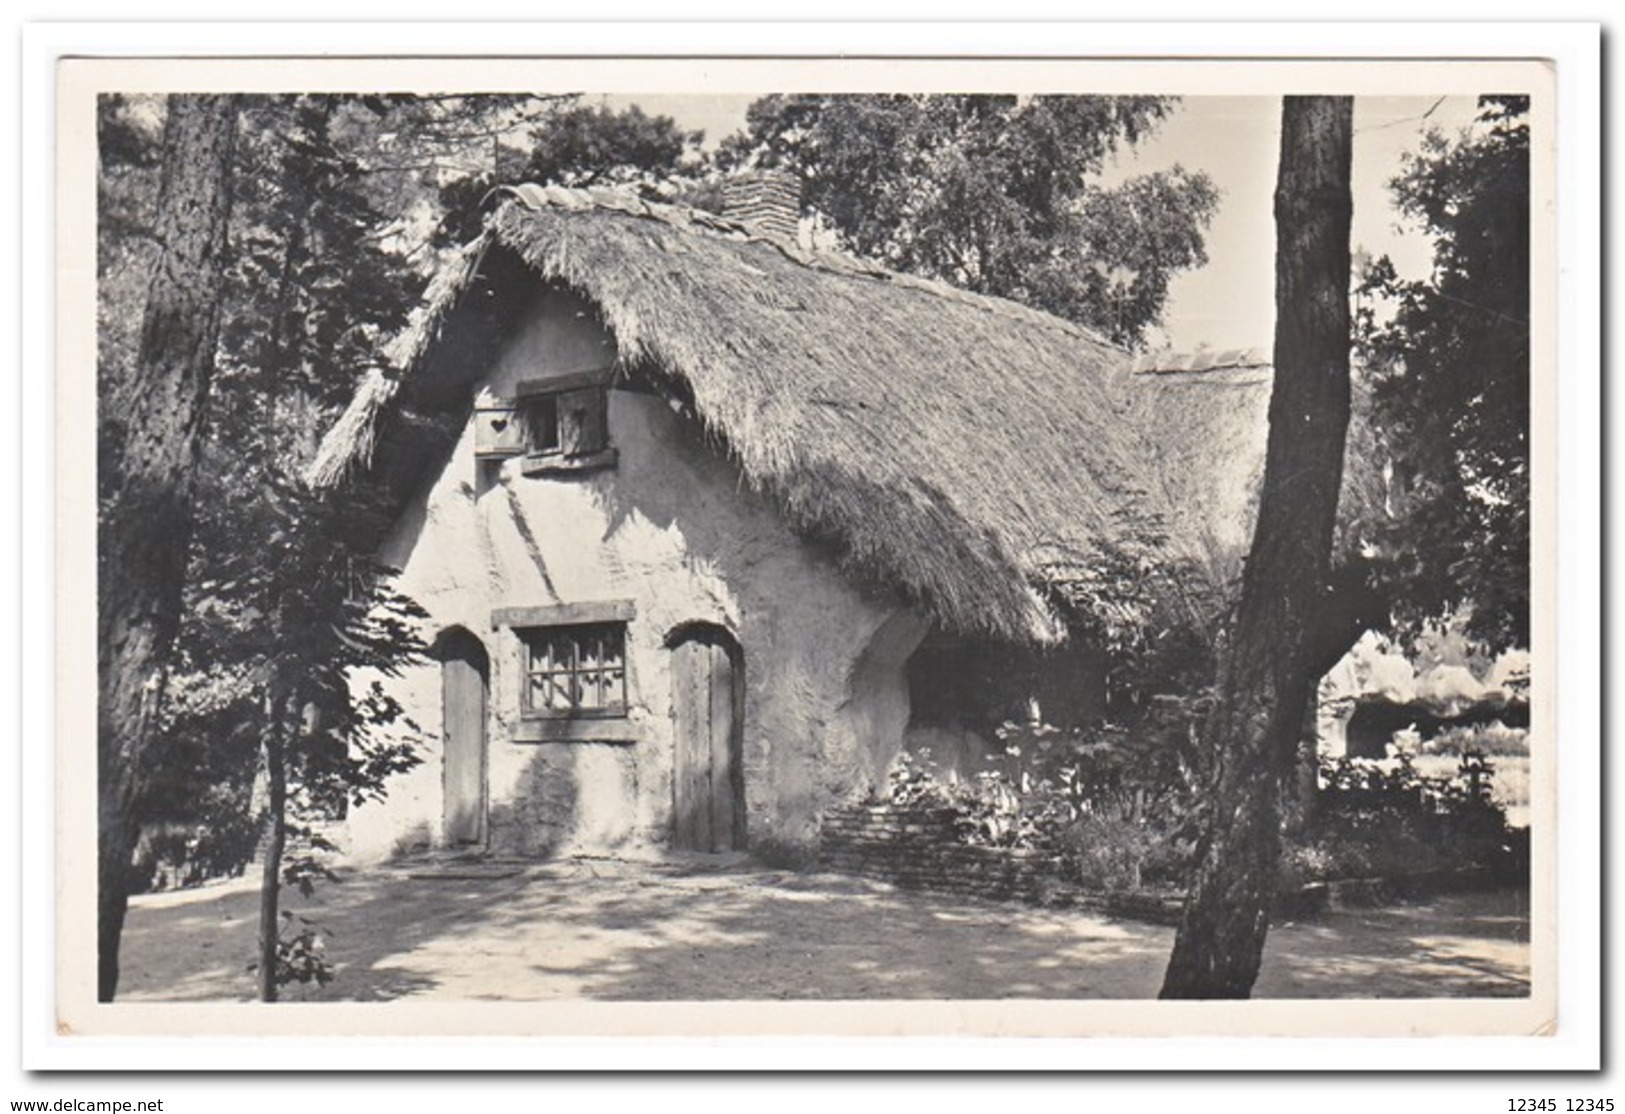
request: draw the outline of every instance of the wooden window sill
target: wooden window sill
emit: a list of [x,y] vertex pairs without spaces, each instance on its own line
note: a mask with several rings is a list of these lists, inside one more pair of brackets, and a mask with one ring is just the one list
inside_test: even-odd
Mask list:
[[548,454],[533,454],[525,456],[522,466],[523,474],[528,477],[579,474],[614,468],[618,462],[618,449],[611,447],[590,453],[578,455]]

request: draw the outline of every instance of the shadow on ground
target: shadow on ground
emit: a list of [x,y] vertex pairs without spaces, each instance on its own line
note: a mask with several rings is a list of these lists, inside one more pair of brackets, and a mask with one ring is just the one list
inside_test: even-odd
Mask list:
[[[369,872],[321,889],[312,901],[290,896],[289,908],[324,927],[338,978],[327,987],[290,987],[289,1000],[377,1001],[426,997],[463,1000],[1073,999],[1154,998],[1172,941],[1173,930],[1089,914],[916,893],[836,875],[805,875],[742,867],[722,868],[577,860],[536,866],[487,866],[479,870],[399,868]],[[1272,931],[1257,997],[1402,997],[1513,996],[1528,994],[1528,911],[1522,893],[1456,894],[1409,906],[1330,913],[1313,922],[1283,924]],[[138,899],[131,908],[124,939],[123,1000],[251,999],[257,897],[247,886],[232,889]]]
[[[1254,997],[1291,998],[1318,997],[1517,997],[1529,994],[1529,912],[1527,891],[1510,889],[1488,893],[1451,895],[1381,908],[1332,912],[1313,921],[1286,923],[1272,930]],[[1324,992],[1329,985],[1341,988],[1333,995]]]

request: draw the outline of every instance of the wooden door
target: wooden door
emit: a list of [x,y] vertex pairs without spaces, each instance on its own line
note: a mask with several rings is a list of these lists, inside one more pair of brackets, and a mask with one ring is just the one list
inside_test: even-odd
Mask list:
[[743,658],[737,643],[722,628],[698,626],[684,630],[672,644],[675,734],[674,819],[673,844],[677,849],[716,852],[743,847],[744,837],[742,753],[743,721]]
[[482,644],[470,633],[458,630],[443,636],[439,646],[442,665],[443,720],[443,829],[447,846],[483,845],[486,837],[486,734],[488,659]]

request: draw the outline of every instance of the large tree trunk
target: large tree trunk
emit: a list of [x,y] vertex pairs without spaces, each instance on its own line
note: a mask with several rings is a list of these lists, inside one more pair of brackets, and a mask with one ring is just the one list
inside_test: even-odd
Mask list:
[[1285,98],[1275,212],[1277,230],[1275,363],[1265,473],[1255,534],[1245,573],[1235,629],[1224,656],[1217,709],[1207,727],[1215,764],[1209,821],[1161,994],[1165,998],[1243,998],[1249,996],[1259,970],[1280,863],[1282,787],[1292,779],[1305,712],[1318,680],[1317,629],[1329,588],[1330,557],[1349,413],[1349,317],[1352,99],[1344,97]]
[[178,623],[191,520],[191,490],[202,412],[212,376],[218,324],[218,304],[230,203],[230,172],[236,132],[236,100],[228,96],[170,96],[155,234],[159,249],[145,307],[125,443],[114,493],[101,522],[98,585],[99,687],[98,752],[98,998],[110,1002],[118,982],[118,947],[125,915],[137,827],[136,808],[157,736],[157,714]]

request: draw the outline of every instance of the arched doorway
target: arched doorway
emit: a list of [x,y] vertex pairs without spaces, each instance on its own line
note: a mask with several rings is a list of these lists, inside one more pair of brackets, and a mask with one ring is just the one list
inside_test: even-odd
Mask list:
[[443,783],[443,836],[446,846],[483,846],[486,839],[486,730],[489,659],[481,640],[463,628],[453,628],[443,633],[434,646],[442,667]]
[[682,625],[666,639],[672,655],[675,757],[674,762],[674,811],[672,843],[675,849],[717,852],[742,848],[745,832],[742,754],[744,707],[744,660],[738,642],[723,628],[706,622]]

